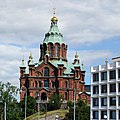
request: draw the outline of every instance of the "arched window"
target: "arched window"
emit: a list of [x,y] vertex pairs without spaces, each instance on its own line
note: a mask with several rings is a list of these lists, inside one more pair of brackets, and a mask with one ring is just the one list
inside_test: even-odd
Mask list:
[[50,68],[46,67],[44,69],[44,76],[49,76],[49,69]]
[[50,44],[49,53],[50,51],[50,57],[53,57],[53,44]]
[[62,76],[62,68],[60,68],[60,76]]
[[35,87],[37,87],[37,81],[35,81]]
[[55,88],[55,83],[56,82],[52,81],[52,88]]
[[49,87],[49,80],[44,80],[44,87],[47,88]]
[[40,80],[39,83],[39,87],[42,87],[41,82]]
[[79,71],[77,69],[75,72],[75,77],[78,78],[79,76]]
[[41,95],[41,100],[47,100],[47,95],[44,91]]
[[58,57],[59,57],[60,47],[57,43],[56,47],[55,56]]
[[68,96],[66,91],[65,94],[65,100],[67,100]]

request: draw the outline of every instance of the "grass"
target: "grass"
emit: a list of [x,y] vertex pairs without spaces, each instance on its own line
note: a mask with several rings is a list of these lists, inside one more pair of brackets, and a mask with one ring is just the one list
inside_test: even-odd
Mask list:
[[[57,114],[61,117],[59,118],[64,118],[66,113],[68,112],[68,110],[58,109],[60,110],[56,110],[47,112],[47,116],[54,115],[52,114]],[[27,116],[27,120],[37,120],[38,118],[38,113],[36,113],[32,115],[28,117]],[[40,114],[40,118],[46,117],[45,116],[45,115],[42,111]]]

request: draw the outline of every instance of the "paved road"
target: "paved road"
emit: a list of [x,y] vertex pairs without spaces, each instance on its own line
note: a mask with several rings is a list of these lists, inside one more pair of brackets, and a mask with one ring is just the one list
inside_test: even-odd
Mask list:
[[[48,116],[46,120],[55,120],[55,118],[56,114],[54,115]],[[45,120],[45,118],[41,118],[40,120]]]

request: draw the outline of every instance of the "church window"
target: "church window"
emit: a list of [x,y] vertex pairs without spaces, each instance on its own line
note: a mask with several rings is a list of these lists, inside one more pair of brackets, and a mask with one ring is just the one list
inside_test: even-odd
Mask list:
[[41,85],[41,81],[39,81],[39,87],[43,86]]
[[51,43],[50,48],[50,57],[53,57],[53,53],[52,55],[53,49],[53,45]]
[[56,57],[59,57],[59,48],[60,50],[59,46],[56,46]]
[[65,100],[67,100],[68,94],[67,96],[67,92],[65,92]]
[[37,87],[37,81],[35,81],[35,87]]
[[55,88],[55,83],[56,82],[52,81],[52,88]]
[[75,78],[78,78],[79,76],[79,74],[77,73],[79,73],[77,69],[75,72]]
[[60,68],[60,76],[62,76],[62,68]]
[[47,88],[49,87],[49,81],[48,80],[44,80],[44,87]]
[[68,85],[67,81],[65,81],[65,82],[65,86],[67,89]]
[[44,69],[44,76],[49,76],[49,69],[50,68],[46,67]]

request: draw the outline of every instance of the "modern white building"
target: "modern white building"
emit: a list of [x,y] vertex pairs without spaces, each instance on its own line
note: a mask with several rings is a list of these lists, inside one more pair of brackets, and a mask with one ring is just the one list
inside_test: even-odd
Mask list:
[[109,64],[107,60],[106,61],[105,65],[102,65],[91,67],[91,116],[91,120],[120,120],[120,57],[116,57],[118,58],[114,58],[113,57],[112,62],[114,62]]

